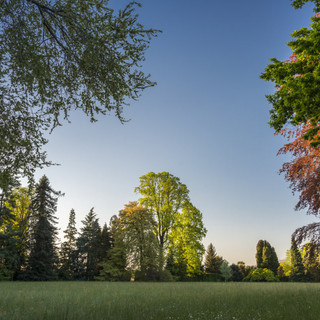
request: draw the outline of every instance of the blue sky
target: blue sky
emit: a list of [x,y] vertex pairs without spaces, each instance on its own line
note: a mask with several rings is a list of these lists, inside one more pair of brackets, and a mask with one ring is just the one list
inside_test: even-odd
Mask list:
[[[92,124],[79,111],[72,114],[71,123],[56,129],[49,137],[50,141],[46,148],[49,158],[62,165],[37,171],[36,178],[46,173],[54,188],[65,193],[65,197],[60,199],[57,214],[61,231],[66,228],[70,209],[75,208],[79,229],[85,216],[93,206],[101,223],[106,222],[127,203],[140,197],[132,191],[139,183],[139,177],[151,171],[158,172],[167,171],[178,177],[188,186],[192,203],[202,212],[204,222],[208,232],[204,242],[205,246],[212,242],[218,253],[231,263],[241,260],[248,264],[255,264],[255,246],[259,239],[268,240],[275,249],[280,259],[285,257],[285,252],[290,246],[290,237],[295,228],[315,220],[301,212],[293,211],[298,196],[293,196],[282,176],[277,175],[279,168],[289,157],[276,157],[277,150],[283,145],[284,139],[276,136],[268,124],[269,107],[264,95],[274,91],[273,86],[258,78],[272,56],[284,60],[292,53],[286,44],[290,39],[290,32],[308,25],[313,14],[311,5],[296,11],[291,6],[289,0],[248,1],[170,0],[144,0],[138,11],[141,20],[146,26],[162,29],[163,33],[153,40],[147,52],[143,70],[151,75],[157,86],[146,90],[138,101],[125,108],[123,115],[132,121],[122,125],[113,115],[99,118],[98,123]],[[112,0],[110,6],[123,7],[127,1]]]

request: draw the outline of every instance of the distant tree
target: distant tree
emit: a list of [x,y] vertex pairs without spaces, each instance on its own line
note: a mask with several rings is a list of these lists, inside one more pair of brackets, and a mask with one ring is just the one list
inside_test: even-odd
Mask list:
[[263,263],[263,249],[265,245],[265,241],[263,240],[259,240],[256,247],[256,258],[257,268],[261,268],[261,267]]
[[270,269],[264,268],[255,268],[251,270],[248,276],[243,279],[244,281],[257,282],[278,282],[279,280]]
[[205,266],[205,272],[208,273],[219,273],[220,271],[220,267],[223,261],[223,258],[217,255],[215,247],[214,247],[211,242],[208,246],[205,257],[204,268]]
[[155,223],[152,213],[135,201],[125,205],[124,209],[119,212],[119,221],[124,238],[125,245],[127,250],[127,257],[129,265],[132,270],[138,270],[139,274],[140,280],[148,280],[150,276],[155,275],[155,271],[157,270],[157,241],[153,232]]
[[230,280],[235,282],[239,282],[242,281],[243,277],[241,272],[239,266],[235,264],[233,264],[230,266],[232,275]]
[[64,232],[65,233],[64,238],[67,240],[62,243],[61,248],[61,266],[60,270],[61,270],[62,277],[69,280],[73,279],[74,275],[74,270],[76,267],[76,260],[77,238],[78,233],[76,228],[75,213],[74,209],[71,209],[69,216],[69,222],[67,228]]
[[238,266],[243,278],[244,278],[249,275],[250,271],[254,269],[254,267],[252,266],[248,266],[244,264],[246,263],[242,261],[238,261],[237,263],[237,267]]
[[150,172],[147,174],[140,177],[140,185],[134,191],[141,194],[140,202],[147,210],[153,214],[155,222],[154,232],[158,241],[159,251],[159,270],[163,269],[165,262],[165,256],[170,242],[169,235],[175,222],[177,216],[182,208],[184,202],[189,199],[189,191],[186,186],[180,182],[180,179],[167,172],[156,173]]
[[294,238],[292,237],[291,243],[291,247],[290,251],[291,255],[291,271],[290,276],[291,280],[298,281],[302,280],[304,276],[304,268],[300,251]]
[[9,210],[12,216],[11,224],[10,229],[13,236],[12,243],[15,242],[16,248],[15,253],[10,253],[13,255],[17,254],[19,258],[16,262],[14,270],[13,268],[14,275],[14,279],[18,279],[20,271],[26,267],[27,255],[27,244],[29,228],[31,210],[30,209],[30,190],[27,188],[20,187],[13,190],[11,196],[10,200],[5,203],[5,207]]
[[224,260],[221,265],[220,267],[220,271],[221,275],[224,279],[225,281],[229,281],[229,280],[232,276],[232,272],[231,268],[228,263],[228,262]]
[[100,263],[104,261],[108,256],[110,250],[112,246],[112,239],[109,228],[108,227],[106,223],[105,223],[103,227],[99,238],[98,251],[98,263]]
[[[189,191],[186,186],[180,182],[180,179],[167,172],[154,173],[150,172],[140,178],[140,184],[134,191],[141,194],[140,202],[148,211],[152,213],[155,221],[154,233],[157,239],[159,251],[158,255],[159,259],[159,271],[162,271],[165,264],[167,254],[170,250],[181,253],[180,258],[186,261],[188,268],[187,273],[197,273],[200,267],[199,260],[199,256],[204,250],[200,241],[206,232],[202,222],[202,216],[199,210],[192,205],[189,198]],[[189,245],[186,249],[187,242],[182,239],[186,239],[188,237]],[[181,236],[184,229],[188,230]]]
[[268,241],[264,240],[259,240],[257,244],[257,252],[256,254],[257,268],[266,268],[272,270],[276,275],[279,264],[277,256],[275,251]]
[[30,228],[30,252],[27,271],[27,278],[31,280],[44,281],[57,279],[57,263],[58,261],[56,243],[57,229],[56,225],[57,223],[55,215],[57,205],[58,197],[61,196],[61,192],[57,192],[50,186],[49,179],[45,176],[43,176],[35,187],[31,202],[31,211],[32,209]]
[[286,276],[283,268],[282,265],[279,265],[277,272],[277,277],[278,277],[280,281],[284,281],[288,278]]
[[320,279],[320,250],[319,246],[313,243],[309,242],[303,246],[302,254],[302,261],[307,274],[307,276],[311,277],[310,281],[311,280],[319,281]]
[[100,265],[99,275],[95,278],[99,280],[116,281],[129,281],[131,277],[131,273],[127,269],[127,251],[124,239],[124,235],[121,229],[120,219],[115,215],[110,219],[110,232],[112,239],[112,246],[109,252],[107,257]]
[[187,200],[183,205],[181,212],[176,218],[170,234],[169,235],[170,242],[169,247],[169,252],[177,253],[174,256],[179,265],[181,270],[185,270],[186,276],[191,277],[195,277],[201,274],[201,264],[203,255],[205,251],[202,240],[206,233],[202,219],[202,213],[189,202]]
[[81,254],[84,256],[85,266],[85,276],[86,280],[94,280],[94,277],[98,275],[98,264],[99,248],[99,244],[101,229],[98,220],[94,212],[94,208],[91,208],[89,212],[85,218],[82,222],[83,226],[79,237],[82,241],[82,250]]

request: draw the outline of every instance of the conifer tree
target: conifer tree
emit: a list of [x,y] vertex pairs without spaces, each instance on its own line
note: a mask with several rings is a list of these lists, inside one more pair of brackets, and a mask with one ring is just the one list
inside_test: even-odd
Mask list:
[[100,234],[99,242],[98,247],[98,263],[100,263],[107,258],[112,245],[112,240],[111,236],[110,231],[106,223],[105,223]]
[[220,267],[223,261],[223,258],[217,255],[215,247],[210,243],[207,249],[205,260],[204,264],[206,273],[219,273],[220,271]]
[[91,208],[88,214],[86,215],[85,220],[82,221],[83,225],[81,229],[81,233],[80,237],[82,241],[82,245],[81,252],[84,257],[85,265],[85,278],[88,280],[94,280],[94,277],[98,275],[98,257],[99,253],[98,253],[100,233],[101,233],[101,228],[94,212],[94,208]]
[[60,273],[62,277],[69,280],[73,279],[73,272],[75,267],[76,261],[76,240],[77,232],[75,218],[75,213],[74,209],[71,209],[69,217],[69,222],[67,228],[64,232],[65,233],[64,237],[66,241],[62,243],[61,248],[61,273]]
[[35,191],[31,201],[31,212],[30,237],[30,253],[27,271],[27,278],[31,280],[44,281],[56,279],[57,262],[56,240],[57,230],[56,226],[57,222],[54,215],[56,211],[58,197],[62,194],[52,189],[52,188],[47,177],[43,176],[35,187]]

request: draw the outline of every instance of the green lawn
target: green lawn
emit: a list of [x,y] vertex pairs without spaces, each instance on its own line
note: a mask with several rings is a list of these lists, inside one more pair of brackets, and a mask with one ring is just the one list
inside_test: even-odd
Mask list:
[[19,320],[28,319],[32,320],[45,319],[84,319],[88,320],[95,319],[226,319],[261,320],[268,319],[313,320],[320,319],[320,284],[288,283],[121,283],[99,282],[41,282],[37,283],[25,282],[0,282],[1,293],[0,298],[0,319],[8,320],[15,319]]

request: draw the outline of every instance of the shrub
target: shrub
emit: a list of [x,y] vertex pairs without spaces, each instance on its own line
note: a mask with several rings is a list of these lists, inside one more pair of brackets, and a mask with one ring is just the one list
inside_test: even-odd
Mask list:
[[263,268],[257,268],[252,270],[251,270],[248,276],[244,278],[244,281],[257,282],[278,282],[279,280],[274,274],[272,271],[266,268],[262,269]]

